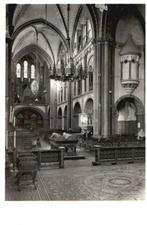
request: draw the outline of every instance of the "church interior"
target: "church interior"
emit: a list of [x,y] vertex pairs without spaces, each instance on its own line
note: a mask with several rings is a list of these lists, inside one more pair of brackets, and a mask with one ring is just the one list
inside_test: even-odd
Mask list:
[[5,201],[19,201],[24,200],[28,201],[81,200],[143,200],[145,196],[145,4],[6,4],[6,85],[5,110]]

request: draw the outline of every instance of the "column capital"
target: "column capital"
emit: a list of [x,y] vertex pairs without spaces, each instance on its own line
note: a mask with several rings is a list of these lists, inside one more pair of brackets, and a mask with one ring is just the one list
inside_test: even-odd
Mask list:
[[103,45],[107,44],[111,46],[114,46],[115,45],[115,41],[114,40],[109,38],[109,39],[100,38],[96,40],[93,40],[93,44],[98,45],[102,44]]

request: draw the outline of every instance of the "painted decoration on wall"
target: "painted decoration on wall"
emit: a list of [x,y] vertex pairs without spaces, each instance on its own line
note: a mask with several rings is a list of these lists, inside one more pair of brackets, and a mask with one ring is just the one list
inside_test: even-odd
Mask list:
[[38,80],[33,80],[31,84],[31,90],[34,95],[37,95],[39,90],[39,85],[37,81]]

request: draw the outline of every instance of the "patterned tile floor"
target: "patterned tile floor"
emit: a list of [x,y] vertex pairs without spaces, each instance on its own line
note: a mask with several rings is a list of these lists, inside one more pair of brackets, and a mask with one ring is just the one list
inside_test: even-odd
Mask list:
[[59,169],[57,165],[47,165],[41,169],[38,173],[37,178],[38,182],[38,186],[37,190],[33,190],[33,186],[29,185],[24,187],[19,193],[14,182],[14,176],[13,174],[6,179],[6,189],[5,200],[10,201],[43,201],[78,200],[145,200],[145,164],[140,162],[134,163],[135,164],[120,163],[117,165],[112,165],[108,164],[97,166],[92,166],[92,162],[94,159],[91,155],[87,155],[86,159],[82,160],[71,160],[65,161],[65,169]]

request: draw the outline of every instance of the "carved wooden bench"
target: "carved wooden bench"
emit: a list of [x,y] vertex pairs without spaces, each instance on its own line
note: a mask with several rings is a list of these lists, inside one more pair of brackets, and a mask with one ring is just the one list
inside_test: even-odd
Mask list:
[[36,156],[34,154],[26,152],[27,153],[22,152],[24,153],[18,153],[16,162],[17,172],[15,177],[16,181],[15,182],[19,191],[21,190],[21,186],[30,184],[30,182],[34,185],[34,189],[37,189],[36,180],[37,182],[36,178],[38,169],[38,164]]
[[58,162],[59,164],[59,168],[64,168],[64,149],[58,149],[44,150],[38,149],[40,150],[33,150],[33,153],[37,156],[38,164],[38,168],[40,168],[43,163]]
[[94,146],[95,152],[95,161],[91,163],[94,165],[99,165],[103,162],[112,162],[112,164],[117,164],[119,160],[120,161],[126,161],[130,163],[134,163],[137,160],[144,160],[145,158],[145,146],[141,145],[136,146],[132,144],[133,145],[117,146],[106,146],[96,145]]

